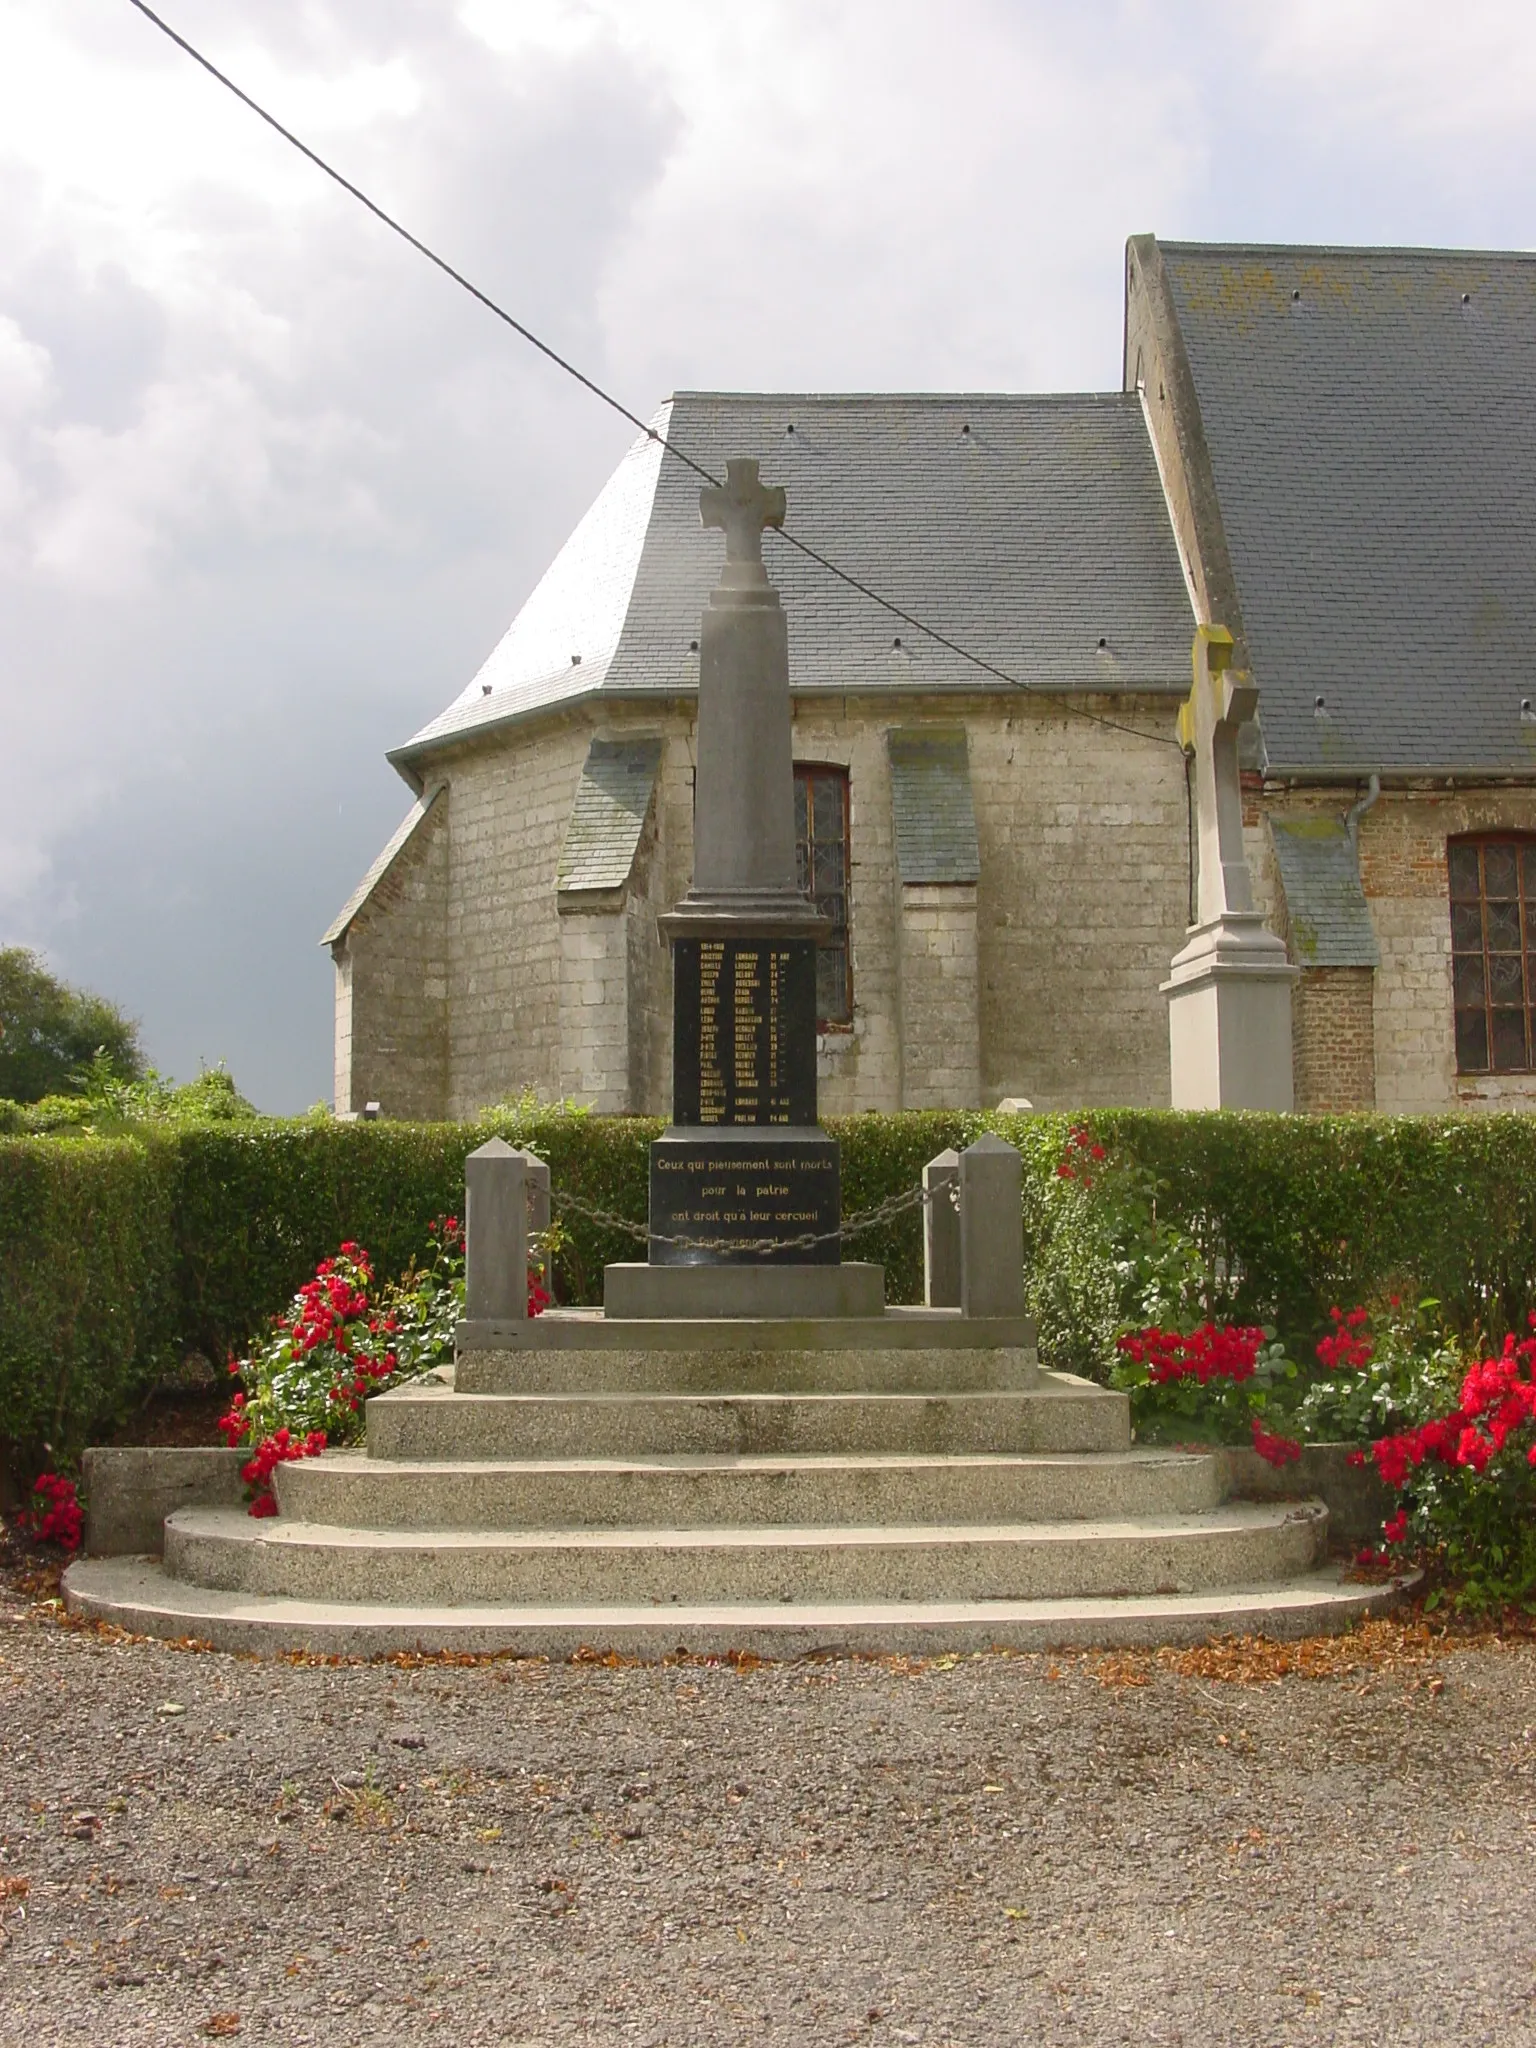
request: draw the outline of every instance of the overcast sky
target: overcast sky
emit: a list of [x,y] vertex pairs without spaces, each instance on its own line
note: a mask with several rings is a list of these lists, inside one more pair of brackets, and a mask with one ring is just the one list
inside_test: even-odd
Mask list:
[[[375,223],[118,0],[0,0],[0,944],[25,944],[140,1017],[151,1060],[180,1079],[222,1059],[261,1107],[292,1110],[330,1096],[332,968],[316,939],[407,807],[409,793],[382,757],[462,689],[624,449],[629,431]],[[1510,0],[593,0],[159,0],[170,22],[450,259],[643,414],[674,387],[1059,390],[1118,386],[1124,237],[1530,247],[1536,242],[1536,7]]]

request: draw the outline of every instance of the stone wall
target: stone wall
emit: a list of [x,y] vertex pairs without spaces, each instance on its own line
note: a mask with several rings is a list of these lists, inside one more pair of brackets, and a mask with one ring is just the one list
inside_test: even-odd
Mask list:
[[[964,712],[971,731],[971,776],[981,854],[979,933],[983,1100],[1022,1095],[1041,1109],[1120,1104],[1163,1106],[1169,1102],[1168,1019],[1160,988],[1187,929],[1188,853],[1183,759],[1179,752],[1065,715],[1056,706],[991,700]],[[1171,739],[1177,703],[1118,698],[1084,703],[1124,723]]]
[[[1018,699],[801,698],[795,703],[794,756],[849,768],[852,837],[851,926],[855,1012],[851,1028],[825,1032],[819,1046],[819,1097],[823,1114],[895,1109],[905,1100],[963,1105],[1022,1094],[1043,1107],[1168,1101],[1167,1019],[1158,986],[1184,933],[1187,866],[1182,760],[1176,753]],[[691,876],[693,706],[687,704],[582,706],[475,740],[433,764],[451,787],[452,826],[435,854],[443,878],[434,932],[375,891],[354,925],[368,930],[373,967],[338,1000],[338,1043],[350,1008],[353,1045],[395,1043],[399,1010],[439,986],[440,1082],[436,1099],[406,1094],[375,1064],[369,1088],[389,1113],[468,1115],[527,1086],[547,1098],[572,1093],[604,1106],[664,1114],[670,1106],[670,965],[654,919],[685,892]],[[982,878],[960,921],[974,925],[974,970],[966,944],[907,959],[910,995],[921,989],[904,1080],[901,1013],[902,936],[885,731],[925,723],[967,726]],[[625,891],[563,917],[556,906],[559,851],[590,738],[595,732],[660,732],[665,740],[652,809]],[[973,975],[979,1051],[955,1060],[946,1022]],[[1101,705],[1117,719],[1170,735],[1173,703],[1119,699]]]
[[976,884],[901,884],[899,890],[899,1023],[902,1071],[900,1106],[904,1109],[975,1107],[982,1103]]
[[[800,699],[796,700],[795,757],[849,768],[852,824],[851,921],[855,1010],[852,1028],[825,1033],[819,1049],[820,1103],[825,1114],[1026,1097],[1042,1108],[1168,1101],[1167,1017],[1159,986],[1183,937],[1188,877],[1181,757],[1064,716],[1053,706],[996,699]],[[671,970],[655,919],[690,882],[693,750],[691,705],[585,707],[482,739],[436,766],[449,785],[390,861],[337,946],[337,1106],[411,1116],[466,1115],[524,1088],[652,1114],[669,1110]],[[1381,949],[1380,968],[1311,970],[1297,987],[1294,1027],[1298,1108],[1402,1112],[1536,1106],[1536,1076],[1457,1077],[1454,1073],[1446,838],[1487,829],[1536,830],[1536,791],[1508,787],[1388,789],[1359,822],[1360,873]],[[959,921],[973,920],[978,1053],[952,1057],[969,999],[969,932],[953,931],[948,889],[902,889],[896,876],[886,729],[965,723],[983,878]],[[568,816],[592,732],[661,731],[665,741],[652,807],[627,886],[597,915],[559,916],[555,875]],[[1245,778],[1245,827],[1260,909],[1283,932],[1283,906],[1264,814],[1313,808],[1342,816],[1356,790],[1283,788]],[[1115,718],[1167,732],[1172,704],[1112,704]]]
[[556,906],[557,862],[591,730],[587,718],[569,713],[532,726],[491,734],[444,757],[440,769],[451,781],[454,818],[448,918],[448,950],[452,988],[448,1093],[449,1114],[460,1118],[528,1087],[547,1099],[561,1094],[561,938]]
[[446,1112],[450,976],[446,941],[451,843],[451,799],[445,789],[438,793],[383,873],[333,949],[336,971],[335,1101],[339,1113],[358,1113],[373,1100],[389,1115],[429,1120]]

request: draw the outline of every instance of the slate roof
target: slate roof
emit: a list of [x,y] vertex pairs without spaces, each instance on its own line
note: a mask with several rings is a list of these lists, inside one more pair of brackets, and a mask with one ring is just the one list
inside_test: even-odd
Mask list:
[[1433,251],[1214,246],[1161,243],[1162,260],[1193,377],[1260,697],[1267,766],[1272,773],[1536,772],[1536,725],[1520,720],[1520,699],[1536,696],[1536,256]]
[[1292,955],[1301,967],[1377,967],[1380,963],[1379,947],[1363,890],[1356,846],[1341,819],[1312,815],[1289,818],[1270,816],[1271,833],[1285,896]]
[[627,882],[649,808],[662,752],[662,740],[652,737],[592,738],[571,811],[558,869],[558,889],[563,892],[618,889]]
[[980,876],[980,859],[969,772],[967,738],[963,729],[924,728],[889,730],[887,744],[891,773],[895,848],[899,880],[904,884],[975,883]]
[[[653,424],[718,475],[729,456],[757,456],[764,480],[788,490],[788,528],[914,613],[1026,684],[1053,691],[1187,691],[1192,614],[1138,398],[1133,394],[1057,397],[748,395],[682,392],[661,408]],[[697,477],[652,440],[638,439],[479,673],[451,706],[390,757],[409,777],[436,745],[592,695],[675,696],[696,690],[698,619],[722,562],[722,536],[699,526]],[[798,692],[976,693],[1009,688],[940,648],[770,534],[764,554],[789,613],[792,687]]]

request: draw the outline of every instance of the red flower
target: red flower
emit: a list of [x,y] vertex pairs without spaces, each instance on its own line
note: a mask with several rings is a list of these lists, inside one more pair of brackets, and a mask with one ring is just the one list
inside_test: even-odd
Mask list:
[[1358,1334],[1367,1321],[1367,1311],[1362,1307],[1352,1310],[1347,1316],[1336,1306],[1329,1313],[1334,1326],[1333,1334],[1319,1341],[1316,1347],[1316,1356],[1329,1369],[1341,1368],[1364,1369],[1373,1355],[1374,1347],[1368,1335]]
[[35,1544],[54,1543],[71,1554],[79,1548],[83,1532],[83,1515],[73,1482],[57,1474],[43,1473],[34,1481],[30,1507],[21,1517],[23,1527],[29,1530]]
[[1389,1545],[1401,1545],[1406,1539],[1409,1524],[1406,1510],[1400,1508],[1384,1525],[1383,1533]]
[[1258,1417],[1253,1417],[1251,1422],[1252,1444],[1258,1455],[1277,1468],[1299,1460],[1302,1454],[1302,1446],[1299,1442],[1265,1431]]
[[1136,1363],[1146,1363],[1151,1384],[1162,1384],[1192,1377],[1204,1386],[1214,1379],[1244,1380],[1252,1376],[1265,1335],[1259,1327],[1221,1326],[1208,1322],[1190,1334],[1154,1328],[1120,1336],[1116,1346]]

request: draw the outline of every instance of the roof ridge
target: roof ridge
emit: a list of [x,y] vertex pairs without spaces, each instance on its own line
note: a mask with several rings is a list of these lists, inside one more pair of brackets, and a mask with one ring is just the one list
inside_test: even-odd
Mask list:
[[826,405],[917,404],[936,406],[988,403],[1010,405],[1089,403],[1123,404],[1135,395],[1122,390],[1029,392],[991,391],[867,391],[845,392],[678,389],[670,393],[670,404],[685,400],[740,401],[760,406],[785,402],[813,403]]
[[1406,245],[1372,245],[1167,241],[1155,237],[1164,253],[1223,255],[1237,254],[1330,257],[1422,258],[1512,261],[1536,264],[1536,250],[1512,250]]

